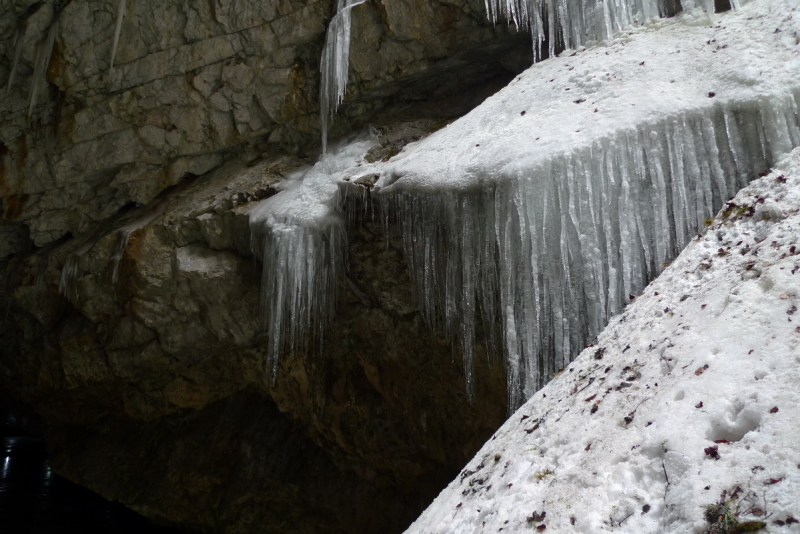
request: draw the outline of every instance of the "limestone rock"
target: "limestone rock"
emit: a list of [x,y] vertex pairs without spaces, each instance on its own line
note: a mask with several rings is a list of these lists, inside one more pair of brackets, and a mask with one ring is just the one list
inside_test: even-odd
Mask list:
[[[374,222],[354,229],[348,279],[343,281],[341,305],[321,352],[284,357],[275,379],[264,368],[266,344],[260,310],[260,265],[252,255],[247,213],[254,202],[270,196],[285,173],[308,162],[319,146],[319,59],[333,0],[214,0],[202,3],[145,0],[126,3],[114,67],[110,67],[118,2],[110,0],[18,0],[0,2],[0,197],[0,317],[0,385],[47,423],[55,470],[159,520],[209,532],[394,532],[406,526],[505,416],[503,372],[484,366],[474,404],[468,404],[451,346],[425,326],[410,295],[408,274],[397,243],[389,247]],[[388,137],[374,158],[388,158],[404,143],[471,108],[530,63],[529,34],[487,21],[479,0],[396,0],[366,3],[355,10],[348,96],[330,126],[331,139],[371,123],[381,128],[401,120],[422,119]],[[27,118],[38,44],[57,19],[58,31],[36,104]]]
[[[247,162],[260,154],[301,153],[315,150],[319,143],[318,69],[326,25],[333,8],[331,0],[217,0],[199,5],[176,0],[127,2],[114,67],[110,66],[117,2],[110,0],[51,0],[39,3],[29,0],[0,3],[0,79],[5,87],[15,60],[17,27],[22,28],[19,65],[8,94],[0,102],[0,193],[6,218],[26,225],[34,245],[43,246],[69,233],[82,233],[128,204],[143,205],[188,175],[201,175],[235,157]],[[351,80],[343,112],[332,124],[332,137],[375,120],[377,113],[407,113],[412,103],[449,96],[449,113],[461,113],[479,101],[483,92],[467,94],[464,89],[483,87],[497,77],[506,80],[525,66],[531,39],[503,25],[495,27],[485,20],[482,3],[473,0],[439,1],[395,0],[365,4],[354,10]],[[43,89],[29,121],[27,115],[37,42],[57,18],[59,29]],[[442,113],[444,107],[434,105],[427,110]],[[458,70],[457,79],[444,75]]]

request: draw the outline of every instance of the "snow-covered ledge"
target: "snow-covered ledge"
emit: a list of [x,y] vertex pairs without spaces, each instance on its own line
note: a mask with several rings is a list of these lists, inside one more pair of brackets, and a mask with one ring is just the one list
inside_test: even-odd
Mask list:
[[[676,260],[558,376],[528,401],[491,439],[461,473],[410,528],[409,533],[452,532],[456,533],[542,531],[564,532],[699,533],[709,530],[708,506],[728,502],[728,512],[739,512],[738,521],[763,521],[771,532],[800,532],[800,392],[800,208],[800,149],[796,149],[769,174],[750,184],[729,201],[702,237],[695,238]],[[725,510],[715,509],[710,517],[717,519]]]
[[516,408],[572,359],[617,312],[670,262],[714,213],[740,188],[800,143],[800,53],[797,2],[752,1],[740,9],[718,16],[710,26],[708,14],[698,10],[617,33],[613,40],[539,62],[463,118],[405,149],[386,165],[374,190],[400,225],[420,304],[430,322],[446,331],[461,348],[469,389],[478,330],[503,352],[511,408]]

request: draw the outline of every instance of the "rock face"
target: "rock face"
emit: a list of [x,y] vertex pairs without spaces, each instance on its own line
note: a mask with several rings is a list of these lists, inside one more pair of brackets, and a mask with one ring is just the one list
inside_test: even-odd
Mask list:
[[[0,6],[0,78],[6,86],[18,52],[21,58],[7,95],[0,102],[0,194],[3,199],[3,255],[25,248],[25,231],[35,246],[43,246],[66,234],[85,232],[129,203],[144,204],[188,175],[199,176],[235,157],[248,162],[263,154],[302,153],[316,148],[320,136],[318,112],[319,59],[327,21],[333,9],[331,1],[216,0],[205,3],[139,1],[126,3],[114,68],[110,67],[117,2],[80,0],[8,1]],[[525,67],[531,39],[503,25],[495,28],[485,21],[482,2],[461,0],[453,2],[373,2],[354,9],[351,81],[348,100],[331,131],[332,137],[375,119],[377,113],[458,114],[478,102],[487,83],[496,78],[504,80]],[[29,93],[36,80],[35,64],[40,41],[56,21],[58,31],[37,102],[28,119]],[[447,97],[447,105],[434,102]]]
[[[425,327],[411,295],[407,270],[397,242],[387,246],[379,223],[353,226],[347,276],[336,320],[327,331],[322,352],[285,356],[274,381],[265,368],[267,340],[260,336],[259,265],[249,254],[247,212],[253,200],[270,194],[281,170],[297,162],[291,157],[241,170],[222,170],[166,194],[153,206],[132,210],[87,238],[69,240],[5,262],[3,306],[12,311],[2,318],[2,385],[47,420],[53,467],[61,473],[158,520],[206,531],[247,532],[310,532],[392,532],[405,526],[505,418],[505,378],[499,361],[492,375],[484,365],[474,403],[466,402],[460,366],[449,345]],[[132,231],[117,263],[115,257],[126,231],[154,215],[156,219]]]
[[[0,385],[46,422],[54,470],[159,521],[208,532],[393,532],[406,526],[502,421],[506,413],[503,365],[481,366],[474,403],[465,398],[461,365],[450,344],[424,325],[412,295],[399,243],[385,240],[381,225],[367,221],[352,227],[347,281],[342,281],[340,305],[321,351],[284,357],[274,381],[265,368],[260,305],[260,264],[252,257],[247,215],[255,201],[271,196],[285,173],[308,162],[319,141],[317,90],[319,57],[333,2],[235,0],[204,3],[127,1],[114,68],[109,69],[117,3],[84,0],[0,2],[0,78],[6,86],[18,48],[21,58],[8,94],[0,102],[0,307]],[[348,97],[331,127],[333,137],[371,122],[380,125],[413,118],[412,137],[468,109],[528,63],[530,37],[486,22],[482,2],[456,0],[452,2],[373,2],[355,8]],[[58,32],[36,105],[27,117],[38,44],[56,19]],[[392,144],[379,157],[397,152]]]

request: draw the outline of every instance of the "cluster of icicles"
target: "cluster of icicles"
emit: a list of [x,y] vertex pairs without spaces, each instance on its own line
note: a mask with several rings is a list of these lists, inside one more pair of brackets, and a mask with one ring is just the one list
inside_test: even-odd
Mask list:
[[319,350],[322,343],[325,324],[333,317],[336,305],[337,285],[346,268],[347,230],[342,217],[336,210],[337,180],[347,175],[364,162],[360,159],[375,143],[375,135],[369,134],[340,141],[312,167],[302,168],[289,175],[279,188],[279,193],[259,203],[249,214],[252,248],[254,253],[263,259],[261,298],[264,330],[268,336],[267,367],[274,378],[281,354]]
[[484,339],[489,353],[500,351],[504,354],[510,409],[518,407],[558,371],[566,366],[604,326],[670,262],[723,203],[757,174],[800,143],[798,94],[754,102],[727,104],[614,133],[580,149],[547,158],[521,178],[513,176],[488,176],[485,186],[466,191],[416,192],[394,187],[378,197],[386,215],[400,222],[405,252],[420,306],[432,327],[443,329],[462,350],[467,390],[471,393],[477,334]]
[[[586,43],[610,38],[614,32],[660,17],[673,14],[677,9],[673,4],[687,10],[700,7],[710,14],[714,12],[714,0],[576,0],[485,0],[486,15],[494,24],[501,16],[520,29],[529,29],[532,33],[534,62],[543,58],[543,45],[548,44],[547,56],[554,56],[557,45],[567,49],[574,49]],[[335,114],[345,95],[349,65],[349,51],[352,8],[367,0],[338,0],[336,13],[329,24],[321,61],[320,104],[323,154],[326,150],[328,122]],[[731,7],[738,8],[741,0],[731,0]]]
[[[477,345],[483,343],[488,354],[504,354],[510,409],[514,409],[576,356],[616,313],[670,262],[723,203],[757,174],[800,143],[799,94],[788,94],[746,102],[729,102],[609,134],[578,149],[545,158],[523,176],[488,176],[471,190],[416,191],[402,188],[402,180],[388,188],[372,190],[371,201],[386,220],[398,221],[420,309],[431,327],[446,332],[462,353],[467,392],[471,395]],[[274,369],[281,351],[294,350],[310,328],[318,329],[334,310],[336,279],[342,272],[346,250],[344,223],[348,210],[363,209],[359,187],[340,181],[343,190],[357,194],[339,195],[339,215],[332,201],[337,194],[327,186],[322,223],[291,222],[287,215],[310,200],[269,199],[285,213],[269,224],[269,206],[251,215],[251,226],[265,252],[263,287],[270,341],[270,359]],[[312,183],[328,183],[350,174],[376,171],[358,160],[370,144],[348,145],[349,155],[342,160],[342,148],[322,158]]]
[[[12,66],[7,83],[6,94],[10,95],[22,55],[23,45],[31,17],[47,4],[51,8],[51,19],[46,29],[36,44],[34,62],[34,71],[30,83],[28,117],[29,121],[38,100],[39,94],[46,83],[46,73],[51,59],[55,41],[59,31],[59,25],[62,12],[69,2],[64,0],[55,0],[51,2],[47,2],[40,0],[27,8],[17,16],[14,40],[14,53]],[[111,52],[110,69],[113,69],[127,0],[118,0],[116,21]]]

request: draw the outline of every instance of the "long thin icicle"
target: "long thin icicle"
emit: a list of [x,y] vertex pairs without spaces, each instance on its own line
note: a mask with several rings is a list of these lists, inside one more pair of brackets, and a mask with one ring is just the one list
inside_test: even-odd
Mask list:
[[43,38],[37,43],[34,70],[31,86],[30,99],[28,118],[30,120],[38,99],[39,94],[46,81],[46,72],[50,62],[59,27],[60,10],[54,14],[53,20]]
[[27,30],[29,18],[45,3],[43,1],[39,1],[29,7],[22,13],[17,18],[16,30],[14,42],[14,56],[11,70],[7,84],[7,89],[6,93],[10,94],[11,88],[14,80],[21,56],[25,34]]
[[328,120],[332,119],[339,105],[343,100],[346,90],[347,79],[349,68],[349,58],[351,19],[351,9],[367,0],[338,0],[337,12],[331,20],[328,27],[326,37],[326,43],[323,49],[320,68],[321,73],[320,104],[323,154],[327,153],[327,138]]
[[111,56],[110,65],[110,69],[114,68],[116,54],[120,36],[121,29],[125,11],[126,4],[126,0],[119,0],[117,16],[114,33]]

